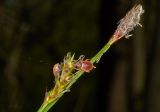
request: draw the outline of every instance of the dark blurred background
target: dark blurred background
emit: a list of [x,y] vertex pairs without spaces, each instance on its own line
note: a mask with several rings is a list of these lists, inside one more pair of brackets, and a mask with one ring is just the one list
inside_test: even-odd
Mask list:
[[71,92],[65,94],[49,112],[160,112],[160,49],[160,27],[159,23],[160,17],[160,11],[159,0],[76,0],[1,0],[0,3],[0,112],[36,112],[44,100],[44,95],[46,91],[53,87],[54,83],[53,82],[52,68],[55,63],[62,61],[67,52],[76,53],[76,58],[83,54],[88,58],[90,58],[100,50],[105,44],[116,28],[118,22],[134,4],[141,3],[146,11],[142,16],[141,22],[143,28],[138,27],[132,32],[133,36],[129,39],[122,39],[114,44],[102,58],[100,62],[95,66],[98,67],[88,74],[87,73],[77,81],[71,89]]

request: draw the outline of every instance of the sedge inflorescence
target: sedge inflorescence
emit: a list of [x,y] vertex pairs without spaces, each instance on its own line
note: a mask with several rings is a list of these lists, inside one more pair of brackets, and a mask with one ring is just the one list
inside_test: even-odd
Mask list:
[[54,80],[55,84],[54,88],[50,91],[46,93],[46,97],[45,99],[47,100],[51,98],[56,98],[58,94],[62,92],[66,92],[65,87],[69,84],[70,84],[71,81],[74,80],[75,74],[79,71],[85,72],[89,72],[94,68],[96,67],[91,63],[92,62],[88,59],[84,60],[85,56],[83,55],[81,55],[76,61],[74,58],[74,53],[72,56],[71,53],[66,53],[68,54],[64,57],[63,62],[55,64],[53,67],[53,73],[55,81]]
[[117,28],[108,42],[91,60],[87,59],[84,60],[84,55],[81,55],[78,59],[74,59],[74,53],[72,56],[71,53],[66,53],[68,54],[64,57],[63,62],[55,64],[53,67],[53,73],[55,86],[48,92],[46,92],[45,98],[43,103],[38,112],[47,112],[58,100],[65,92],[69,91],[69,89],[83,73],[84,72],[89,72],[96,67],[92,64],[95,62],[97,62],[97,64],[105,52],[109,49],[112,44],[123,37],[127,38],[131,36],[129,33],[138,25],[142,27],[142,26],[140,23],[140,18],[144,11],[141,5],[139,4],[140,5],[135,5],[126,15],[125,17],[120,20],[118,25]]
[[142,27],[142,25],[140,23],[140,19],[141,15],[145,12],[144,11],[142,7],[142,5],[138,4],[140,5],[135,5],[126,15],[126,16],[119,21],[119,26],[118,24],[117,28],[110,41],[110,45],[111,44],[115,42],[121,38],[123,37],[127,38],[133,35],[128,34],[138,25]]

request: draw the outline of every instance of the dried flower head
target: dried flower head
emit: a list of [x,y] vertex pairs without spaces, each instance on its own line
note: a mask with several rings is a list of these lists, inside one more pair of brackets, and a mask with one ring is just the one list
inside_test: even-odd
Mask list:
[[144,11],[141,5],[139,4],[140,5],[135,5],[126,15],[126,16],[119,21],[119,24],[112,38],[111,39],[111,44],[118,40],[124,36],[126,37],[124,38],[127,38],[133,35],[128,34],[136,27],[134,26],[137,26],[138,25],[142,27],[142,25],[140,23],[140,17],[144,12]]

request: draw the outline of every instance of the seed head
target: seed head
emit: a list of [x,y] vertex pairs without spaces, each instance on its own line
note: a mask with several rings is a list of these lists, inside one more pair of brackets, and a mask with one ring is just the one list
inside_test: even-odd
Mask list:
[[142,9],[142,5],[138,4],[140,5],[135,5],[126,15],[126,16],[119,21],[119,25],[118,25],[116,30],[114,34],[113,35],[111,42],[111,44],[118,40],[124,36],[126,37],[124,38],[127,38],[133,35],[128,34],[138,25],[142,27],[142,25],[140,23],[140,17],[144,12],[143,7]]

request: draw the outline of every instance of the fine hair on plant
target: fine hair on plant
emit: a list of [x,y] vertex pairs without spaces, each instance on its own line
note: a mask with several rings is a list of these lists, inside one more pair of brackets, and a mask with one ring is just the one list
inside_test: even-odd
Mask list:
[[132,9],[126,14],[124,18],[121,19],[118,23],[117,29],[115,31],[109,40],[104,46],[93,58],[89,59],[85,59],[85,57],[84,55],[80,55],[78,59],[75,59],[75,54],[67,53],[62,62],[58,63],[57,63],[53,66],[54,86],[50,91],[46,91],[45,96],[43,103],[39,109],[38,108],[38,112],[47,112],[63,95],[65,93],[70,91],[70,88],[84,72],[90,73],[89,72],[96,68],[93,64],[99,62],[103,54],[109,49],[111,45],[123,37],[128,38],[133,35],[130,34],[130,32],[138,25],[142,27],[142,26],[140,23],[140,18],[144,11],[142,7],[142,5],[138,4],[139,5],[134,5]]

